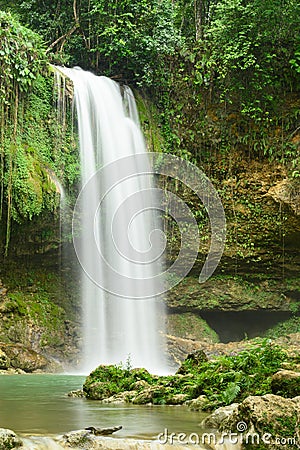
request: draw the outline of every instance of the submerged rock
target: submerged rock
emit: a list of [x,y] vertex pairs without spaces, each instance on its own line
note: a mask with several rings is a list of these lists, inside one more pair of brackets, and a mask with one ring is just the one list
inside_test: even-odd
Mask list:
[[4,450],[8,450],[18,448],[22,446],[22,442],[21,440],[12,430],[1,428],[0,431],[0,449]]
[[81,389],[77,390],[71,391],[67,394],[69,396],[67,397],[78,398],[85,398],[85,394],[83,390]]

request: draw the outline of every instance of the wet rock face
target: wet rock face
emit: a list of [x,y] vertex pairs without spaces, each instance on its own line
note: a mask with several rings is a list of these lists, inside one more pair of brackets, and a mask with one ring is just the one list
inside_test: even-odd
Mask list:
[[21,344],[0,344],[0,363],[2,359],[6,369],[8,368],[8,361],[10,367],[23,370],[26,372],[33,372],[40,369],[45,369],[49,362],[47,359],[33,350],[27,348]]
[[8,429],[5,429],[1,428],[0,431],[0,449],[5,450],[15,449],[18,448],[22,446],[22,442],[20,438],[12,431]]

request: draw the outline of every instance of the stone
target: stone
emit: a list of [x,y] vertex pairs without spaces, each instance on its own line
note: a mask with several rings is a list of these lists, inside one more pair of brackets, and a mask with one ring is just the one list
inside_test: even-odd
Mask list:
[[48,360],[43,356],[39,354],[33,350],[26,347],[21,344],[0,344],[0,348],[7,356],[10,360],[10,364],[12,368],[25,370],[23,371],[28,372],[33,372],[39,369],[45,369],[48,364]]
[[137,390],[138,391],[142,389],[148,388],[149,387],[149,383],[144,380],[140,380],[136,382],[133,386],[133,390]]
[[206,395],[201,395],[195,399],[189,400],[184,403],[193,411],[199,411],[203,410],[203,409],[208,402]]
[[191,369],[196,369],[203,363],[208,361],[208,359],[204,351],[202,350],[198,350],[188,354],[188,355],[185,360],[177,371],[176,374],[181,374],[183,375],[191,372]]
[[169,405],[180,405],[184,404],[187,400],[189,396],[187,395],[189,394],[175,394],[168,398],[166,403]]
[[271,386],[273,394],[281,395],[285,397],[295,397],[300,395],[300,372],[296,372],[289,370],[281,370],[274,374],[272,378]]
[[139,393],[136,391],[126,391],[119,393],[112,396],[108,398],[103,399],[102,402],[102,403],[107,404],[122,404],[129,403],[131,399],[137,395]]
[[237,412],[239,404],[238,403],[234,403],[228,406],[217,408],[211,415],[207,417],[201,422],[201,426],[207,428],[219,429],[222,424],[230,417],[236,412]]
[[166,393],[166,389],[162,386],[153,386],[146,389],[145,389],[132,398],[132,403],[135,404],[141,404],[156,403],[155,400],[160,398],[161,397],[165,397]]
[[18,448],[22,446],[22,442],[21,440],[12,430],[1,428],[0,431],[0,449],[4,450],[8,450]]
[[[256,433],[261,436],[265,434],[270,435],[270,439],[273,443],[267,448],[274,449],[280,449],[284,447],[276,444],[276,437],[281,437],[299,440],[299,428],[300,414],[299,410],[300,402],[300,396],[293,399],[288,399],[272,394],[268,394],[263,396],[249,396],[229,415],[222,420],[218,427],[220,431],[225,431],[238,432],[241,422],[244,426],[243,432]],[[291,444],[288,449],[298,448]]]
[[77,390],[71,391],[67,394],[69,396],[67,397],[78,398],[85,398],[85,394],[83,390],[81,389]]
[[72,431],[63,435],[59,441],[60,444],[67,447],[76,448],[87,450],[96,448],[95,445],[95,436],[88,430],[75,430],[77,431]]
[[78,430],[80,431],[68,433],[59,440],[59,444],[65,448],[69,448],[89,450],[163,450],[188,450],[205,449],[201,446],[189,445],[183,445],[175,442],[169,443],[161,443],[157,441],[142,439],[122,438],[102,437],[98,437],[91,434],[90,436],[85,435],[85,430]]
[[5,370],[9,368],[10,366],[10,360],[4,351],[0,349],[0,368],[1,370]]
[[110,382],[94,381],[96,382],[91,383],[89,386],[88,390],[85,390],[87,398],[89,398],[95,400],[103,400],[110,397],[115,394],[112,390],[111,387],[112,386]]

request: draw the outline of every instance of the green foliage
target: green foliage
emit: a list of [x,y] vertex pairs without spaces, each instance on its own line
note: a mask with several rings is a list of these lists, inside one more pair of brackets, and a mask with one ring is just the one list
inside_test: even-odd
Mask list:
[[109,71],[119,71],[124,72],[139,81],[149,84],[154,81],[160,67],[164,62],[164,57],[173,54],[179,39],[173,24],[173,12],[172,3],[168,0],[159,1],[155,0],[150,1],[133,1],[123,0],[117,4],[113,1],[92,0],[89,15],[93,28],[92,41],[97,35],[97,41],[91,44],[91,52],[97,52],[103,63],[108,66]]
[[153,383],[154,378],[144,369],[134,369],[128,370],[128,363],[125,369],[122,364],[118,365],[100,366],[92,372],[86,380],[83,386],[83,389],[88,398],[99,399],[103,399],[122,392],[132,390],[138,381],[144,381],[147,383]]
[[265,333],[265,337],[268,338],[273,339],[277,338],[281,336],[285,336],[288,334],[296,333],[300,333],[300,317],[296,316],[295,316],[284,322],[282,322],[276,325]]
[[268,119],[268,106],[273,102],[276,91],[286,87],[293,81],[289,62],[296,53],[299,36],[299,23],[297,18],[300,11],[299,1],[293,0],[269,0],[246,2],[239,0],[224,0],[218,2],[213,10],[213,18],[206,35],[207,42],[211,49],[208,64],[217,75],[225,94],[225,99],[232,102],[235,97],[239,97],[245,115],[259,121]]
[[45,62],[44,50],[41,39],[37,34],[20,24],[11,14],[0,11],[0,66],[1,70],[0,77],[0,101],[9,104],[14,86],[17,86],[20,92],[26,92],[33,83]]
[[59,2],[39,2],[32,0],[27,2],[20,1],[14,2],[0,2],[0,7],[11,10],[19,14],[22,20],[41,34],[48,43],[58,40],[53,49],[55,53],[52,58],[73,64],[80,65],[85,68],[92,67],[106,74],[122,74],[122,78],[129,78],[144,84],[154,83],[157,75],[163,75],[166,58],[173,54],[180,41],[179,34],[174,24],[175,14],[171,0],[132,1],[126,0],[118,1],[90,0],[87,4],[79,2],[63,4]]
[[0,145],[0,220],[6,220],[6,240],[5,251],[7,255],[10,238],[12,220],[20,223],[31,220],[45,211],[53,211],[59,206],[59,196],[55,181],[56,175],[69,186],[75,183],[78,177],[78,166],[76,146],[71,137],[70,126],[65,125],[62,133],[62,124],[58,123],[57,116],[53,109],[53,80],[50,72],[46,64],[47,60],[41,37],[19,23],[11,14],[0,11],[0,65],[1,69],[0,80],[0,120],[1,124]]
[[240,393],[241,389],[239,385],[233,382],[231,383],[229,383],[227,387],[220,395],[220,399],[224,405],[229,405],[235,400],[239,393]]
[[[172,404],[177,394],[184,394],[185,399],[193,399],[205,394],[207,398],[205,409],[211,409],[237,401],[241,401],[250,395],[263,395],[272,392],[271,382],[273,374],[279,370],[283,362],[290,360],[287,354],[278,346],[269,341],[265,340],[235,355],[218,357],[208,362],[203,352],[197,352],[188,356],[179,370],[175,375],[163,377],[154,377],[143,369],[126,370],[120,366],[100,366],[85,380],[84,390],[89,398],[100,399],[129,390],[128,400],[137,403],[142,403],[151,401],[156,404]],[[143,384],[138,387],[139,394],[137,399],[134,394],[130,395],[130,391],[137,389],[136,382],[141,380],[146,381],[146,388]]]

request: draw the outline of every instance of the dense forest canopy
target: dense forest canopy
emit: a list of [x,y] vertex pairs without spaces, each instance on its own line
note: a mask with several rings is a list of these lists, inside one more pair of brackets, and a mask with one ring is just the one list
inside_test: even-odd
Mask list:
[[64,145],[58,139],[56,118],[52,106],[52,89],[48,63],[76,65],[130,84],[152,99],[157,109],[157,119],[163,139],[160,148],[201,164],[214,164],[213,159],[234,151],[237,147],[251,158],[274,158],[286,163],[291,178],[296,180],[300,177],[298,132],[300,111],[299,97],[300,53],[300,6],[298,0],[87,0],[26,0],[0,0],[0,48],[1,84],[0,88],[1,144],[1,215],[7,222],[6,240],[9,241],[10,221],[30,220],[46,209],[52,210],[57,203],[54,186],[48,173],[56,173],[69,188],[76,182],[78,170],[72,137],[67,133]]

